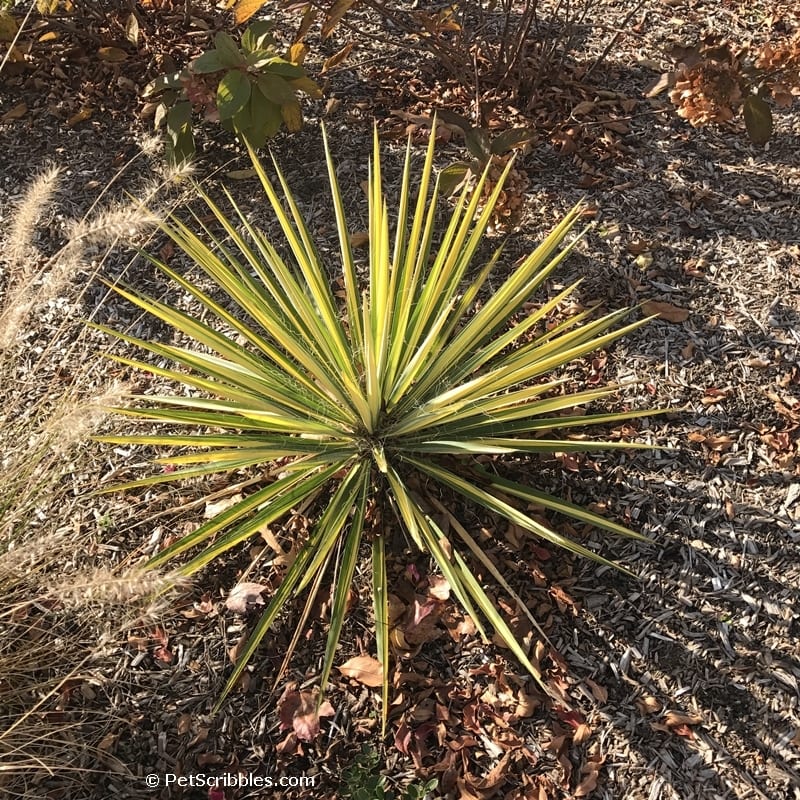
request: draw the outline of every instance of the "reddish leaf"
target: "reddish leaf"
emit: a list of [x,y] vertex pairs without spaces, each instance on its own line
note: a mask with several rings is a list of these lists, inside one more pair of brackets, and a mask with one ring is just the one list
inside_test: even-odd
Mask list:
[[278,711],[281,730],[292,728],[298,740],[311,742],[320,734],[320,717],[333,716],[335,712],[329,701],[323,701],[317,709],[318,697],[317,693],[299,692],[288,687],[278,702]]

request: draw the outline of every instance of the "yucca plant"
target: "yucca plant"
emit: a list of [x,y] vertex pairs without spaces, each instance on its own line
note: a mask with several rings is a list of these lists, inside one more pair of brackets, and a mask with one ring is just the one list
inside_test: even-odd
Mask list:
[[[377,132],[369,178],[369,280],[359,281],[335,170],[326,138],[325,149],[342,263],[324,265],[280,169],[275,165],[282,198],[253,152],[253,164],[291,252],[286,260],[227,192],[232,218],[198,187],[212,216],[194,216],[194,229],[173,216],[163,225],[166,233],[228,299],[224,303],[154,257],[152,263],[194,298],[203,315],[186,313],[128,288],[117,288],[122,296],[204,347],[199,350],[151,342],[102,328],[177,369],[114,355],[118,361],[190,387],[192,394],[135,397],[146,404],[117,410],[130,417],[190,429],[190,433],[101,437],[108,443],[190,448],[190,452],[157,459],[173,470],[105,490],[126,489],[274,464],[265,485],[158,553],[149,563],[158,567],[198,546],[203,548],[179,568],[191,574],[301,505],[319,512],[313,526],[247,642],[222,696],[233,686],[277,617],[298,594],[309,589],[308,609],[328,570],[333,576],[331,622],[320,682],[324,689],[333,666],[351,585],[363,540],[371,546],[377,653],[382,667],[384,725],[387,706],[389,658],[386,545],[375,499],[382,496],[416,546],[431,556],[485,639],[487,621],[539,683],[542,679],[458,549],[465,546],[515,599],[519,599],[462,525],[425,486],[455,494],[567,550],[608,564],[601,556],[555,532],[514,506],[511,497],[547,508],[616,534],[644,538],[588,510],[478,468],[476,454],[575,452],[637,446],[627,443],[545,438],[551,429],[626,420],[644,412],[560,416],[560,412],[613,395],[614,387],[560,394],[563,381],[547,379],[554,369],[603,347],[645,321],[619,326],[630,310],[616,311],[591,321],[586,310],[535,336],[534,331],[576,286],[572,285],[509,328],[509,323],[575,245],[558,249],[583,212],[577,206],[489,297],[476,302],[501,254],[501,247],[478,272],[470,269],[503,184],[502,178],[478,215],[481,190],[462,195],[437,245],[435,236],[438,181],[433,181],[433,136],[413,201],[410,144],[406,154],[393,237],[390,233],[390,212],[383,194]],[[448,517],[457,541],[449,541],[434,519],[433,507]],[[335,269],[343,272],[343,292],[333,292],[328,277]],[[216,233],[205,223],[211,218],[220,225]]]

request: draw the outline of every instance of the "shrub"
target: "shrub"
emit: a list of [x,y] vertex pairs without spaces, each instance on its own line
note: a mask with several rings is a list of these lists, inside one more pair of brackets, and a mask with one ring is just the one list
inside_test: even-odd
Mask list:
[[699,45],[686,48],[678,47],[673,52],[680,64],[673,73],[665,74],[651,93],[651,97],[664,88],[670,87],[670,98],[680,116],[696,127],[711,123],[728,123],[741,111],[750,140],[758,144],[767,143],[773,132],[773,117],[769,99],[782,108],[790,107],[800,94],[800,34],[782,43],[767,43],[760,47],[738,46],[713,36],[706,37]]
[[[443,121],[460,129],[464,135],[466,148],[473,160],[453,162],[441,172],[440,187],[444,195],[452,195],[466,185],[474,190],[483,173],[488,170],[487,179],[483,184],[483,199],[479,207],[479,211],[491,195],[500,177],[513,157],[515,148],[528,146],[535,137],[535,131],[524,127],[510,128],[493,137],[490,128],[483,126],[472,126],[467,119],[444,108],[439,114]],[[490,230],[508,231],[516,225],[523,205],[523,196],[528,184],[528,176],[521,170],[513,166],[505,177],[503,189],[494,206],[494,211],[490,225]]]
[[[600,555],[568,539],[517,508],[510,497],[563,513],[608,532],[641,538],[638,534],[587,510],[480,468],[474,456],[585,451],[638,446],[624,442],[591,442],[582,437],[546,438],[548,431],[641,417],[642,411],[564,417],[561,412],[614,394],[614,387],[563,393],[563,382],[548,377],[557,368],[607,345],[645,321],[618,326],[629,312],[628,308],[587,322],[587,310],[536,335],[536,328],[576,287],[571,286],[509,328],[509,323],[573,247],[557,250],[583,212],[579,205],[480,305],[476,302],[502,252],[499,248],[476,275],[470,268],[503,186],[502,175],[480,215],[481,186],[461,196],[438,246],[434,244],[436,185],[429,199],[434,151],[432,136],[412,211],[410,142],[395,216],[390,214],[383,193],[377,131],[369,181],[369,278],[365,288],[359,284],[336,174],[326,141],[326,153],[343,270],[343,300],[330,288],[328,274],[279,168],[282,199],[252,150],[252,161],[293,257],[287,261],[228,194],[233,219],[201,192],[227,243],[203,224],[201,236],[173,216],[163,229],[226,297],[223,303],[156,258],[151,263],[195,299],[203,313],[186,313],[123,286],[119,294],[204,347],[202,351],[142,340],[104,327],[109,334],[147,351],[160,365],[118,356],[115,360],[190,387],[192,393],[134,397],[141,405],[117,410],[128,417],[189,429],[194,433],[104,436],[103,442],[190,448],[157,460],[167,471],[104,490],[130,489],[270,464],[267,483],[154,556],[150,565],[162,565],[189,550],[203,546],[180,570],[190,575],[302,504],[317,519],[252,633],[226,686],[228,693],[287,602],[308,588],[311,603],[327,569],[334,574],[330,628],[320,682],[324,687],[331,672],[362,541],[371,546],[377,650],[382,669],[384,723],[387,709],[389,656],[384,502],[419,549],[430,554],[485,639],[482,615],[536,680],[542,679],[461,554],[464,545],[523,606],[464,527],[447,511],[458,540],[449,539],[435,521],[430,505],[444,511],[435,494],[452,492],[567,550],[608,564]],[[208,314],[230,331],[227,335],[203,320]],[[391,238],[390,215],[399,220]]]
[[303,67],[280,56],[271,33],[272,22],[260,21],[249,26],[241,37],[241,49],[229,34],[220,31],[215,38],[215,47],[193,60],[186,69],[158,77],[145,90],[145,97],[160,95],[159,100],[153,107],[156,128],[165,127],[167,138],[167,156],[171,163],[180,164],[193,156],[195,151],[192,123],[192,112],[200,112],[206,120],[219,122],[223,127],[236,133],[253,148],[260,147],[284,125],[290,132],[302,128],[303,120],[297,92],[302,91],[314,97],[320,97],[321,93],[316,84],[308,78]]
[[[575,43],[580,28],[597,0],[563,0],[550,4],[545,16],[537,0],[501,0],[487,4],[482,0],[458,0],[435,11],[421,9],[391,0],[362,0],[357,6],[370,8],[387,24],[386,31],[390,29],[415,38],[419,45],[433,55],[447,76],[473,89],[504,89],[527,98],[549,77],[557,74]],[[357,7],[355,0],[324,0],[312,3],[298,3],[286,0],[285,6],[303,12],[296,36],[298,42],[303,40],[317,18],[321,19],[321,33],[325,39],[346,17],[351,8]],[[237,24],[245,21],[271,0],[237,0],[231,3]]]

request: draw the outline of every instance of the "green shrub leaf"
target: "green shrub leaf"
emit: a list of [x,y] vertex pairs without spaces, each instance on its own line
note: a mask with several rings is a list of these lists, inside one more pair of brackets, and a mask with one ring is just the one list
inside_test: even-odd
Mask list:
[[287,82],[284,78],[275,74],[266,73],[258,77],[257,82],[258,87],[261,93],[270,102],[279,106],[294,100],[295,96],[293,88]]
[[769,141],[773,130],[773,120],[770,107],[766,101],[754,94],[749,94],[743,104],[743,114],[746,128],[750,140],[756,144],[764,144]]
[[228,65],[222,62],[219,51],[215,50],[211,50],[200,55],[192,61],[190,67],[193,72],[199,74],[211,73],[225,69]]
[[166,115],[167,151],[167,159],[171,164],[179,165],[194,157],[195,147],[191,123],[191,104],[187,102],[179,102],[170,109]]
[[247,75],[238,70],[230,70],[221,80],[217,89],[217,103],[220,120],[230,119],[244,108],[251,96],[251,83]]
[[265,51],[275,44],[271,32],[275,25],[271,21],[261,20],[250,25],[243,35],[241,41],[243,50],[247,53],[253,53],[259,51]]
[[221,30],[216,36],[214,41],[217,55],[223,67],[236,67],[243,66],[245,62],[244,56],[237,45],[234,39],[228,34]]

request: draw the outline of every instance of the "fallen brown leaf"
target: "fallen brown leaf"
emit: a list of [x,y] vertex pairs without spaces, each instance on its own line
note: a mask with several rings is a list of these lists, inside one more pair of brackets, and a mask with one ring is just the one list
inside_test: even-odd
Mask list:
[[655,315],[664,320],[675,323],[683,322],[690,316],[690,312],[686,309],[681,308],[665,302],[655,301],[645,301],[642,305],[643,310],[648,316]]
[[573,743],[577,745],[581,744],[587,740],[592,734],[592,730],[587,723],[581,723],[576,730],[573,739]]
[[348,43],[336,53],[325,61],[321,70],[321,74],[343,62],[349,55],[353,48],[354,42],[348,42]]
[[21,118],[27,113],[28,109],[26,103],[20,102],[6,112],[0,117],[0,121],[4,122]]
[[581,772],[584,777],[576,788],[573,797],[577,798],[589,796],[596,788],[600,769],[605,760],[605,756],[591,756],[581,768]]
[[441,576],[431,576],[428,580],[428,594],[432,597],[440,601],[447,601],[450,596],[450,586],[447,580]]
[[649,695],[644,696],[636,699],[635,704],[642,715],[647,715],[657,713],[662,709],[662,703],[656,698]]
[[116,47],[111,46],[99,48],[97,54],[100,60],[112,63],[117,63],[127,60],[128,55],[123,49]]
[[696,725],[703,722],[703,718],[697,715],[690,714],[686,714],[670,711],[665,714],[664,719],[665,724],[670,727],[678,727],[684,725]]
[[242,635],[232,647],[228,648],[227,653],[231,663],[235,664],[238,662],[239,658],[245,647],[247,640],[247,635]]
[[590,690],[593,697],[600,703],[606,703],[608,699],[608,691],[605,687],[601,686],[594,681],[587,678],[585,681]]
[[365,685],[371,687],[376,687],[381,686],[383,681],[382,670],[380,662],[372,656],[366,655],[353,657],[337,668],[343,676],[352,678]]
[[227,510],[243,500],[243,496],[237,493],[229,497],[224,498],[215,503],[206,503],[204,511],[204,519],[210,519],[220,514],[224,511]]

